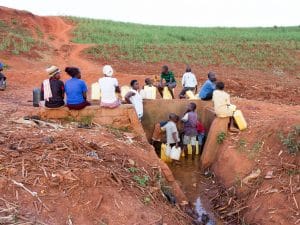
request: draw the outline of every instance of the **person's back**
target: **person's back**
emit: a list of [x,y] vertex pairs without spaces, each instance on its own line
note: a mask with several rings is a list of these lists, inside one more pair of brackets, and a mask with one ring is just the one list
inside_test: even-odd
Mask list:
[[201,100],[208,101],[212,99],[213,92],[216,88],[215,82],[217,81],[215,73],[211,72],[209,72],[208,75],[208,79],[203,85],[199,93],[199,97]]
[[191,136],[189,137],[197,136],[198,132],[197,131],[197,125],[198,117],[196,112],[192,111],[187,113],[186,114],[183,118],[184,124],[184,132],[186,136]]
[[215,89],[215,84],[209,80],[207,80],[203,85],[200,91],[199,96],[202,100],[210,100],[212,97],[213,92]]
[[118,87],[118,82],[116,78],[108,77],[103,77],[99,79],[99,83],[101,94],[101,102],[109,104],[109,103],[113,103],[117,101],[116,93],[116,87]]
[[87,88],[85,82],[82,80],[74,77],[66,81],[65,85],[65,89],[67,97],[67,103],[72,105],[83,103],[85,100],[82,93],[87,91]]
[[65,102],[64,101],[64,83],[60,80],[61,76],[61,72],[59,68],[55,66],[52,66],[48,68],[47,67],[46,71],[48,74],[48,79],[46,79],[42,82],[41,89],[41,102],[45,101],[44,105],[48,108],[58,108],[62,106],[64,106]]
[[196,111],[196,104],[192,102],[188,106],[187,111],[184,115],[182,119],[181,119],[183,123],[184,129],[183,148],[185,153],[185,157],[188,158],[188,147],[186,146],[191,145],[192,147],[192,159],[196,158],[195,157],[196,151],[196,142],[198,133],[197,128],[198,117]]
[[195,75],[191,72],[187,72],[185,73],[184,74],[182,79],[182,83],[183,87],[188,88],[195,88],[197,85],[197,80]]
[[[49,108],[57,108],[63,106],[64,106],[64,83],[60,80],[54,79],[50,79],[50,86],[52,94],[52,97],[45,101],[45,106]],[[42,91],[41,89],[42,96],[42,100],[44,99],[43,92],[44,94],[44,89],[42,84]]]
[[224,91],[219,90],[215,90],[213,94],[213,98],[214,110],[217,116],[219,117],[223,117],[232,116],[232,114],[228,112],[228,107],[230,104],[230,98],[229,94]]
[[[175,122],[171,120],[167,122],[167,124],[162,127],[162,129],[166,131],[166,134],[167,144],[172,145],[174,145],[179,142],[180,138],[179,140],[179,135],[177,127]],[[175,135],[175,139],[174,137]]]
[[224,83],[222,82],[218,82],[217,85],[217,90],[214,91],[212,101],[213,99],[214,110],[218,118],[219,117],[229,117],[233,116],[233,113],[236,107],[230,103],[230,95],[224,91]]

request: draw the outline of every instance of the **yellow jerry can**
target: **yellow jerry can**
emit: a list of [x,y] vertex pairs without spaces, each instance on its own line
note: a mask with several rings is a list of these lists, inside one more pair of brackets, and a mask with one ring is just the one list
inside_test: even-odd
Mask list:
[[126,94],[132,89],[128,86],[127,85],[123,86],[121,88],[121,95],[123,102],[125,99]]
[[239,129],[240,131],[241,129],[241,131],[246,129],[247,127],[247,123],[241,111],[240,110],[236,110],[233,115],[235,121]]
[[161,159],[165,162],[172,162],[172,159],[168,156],[166,154],[167,147],[166,144],[162,144],[161,147]]
[[[191,155],[192,153],[192,147],[190,144],[187,146],[188,150],[188,154]],[[199,145],[197,140],[196,142],[196,155],[200,154],[199,153]]]
[[98,82],[94,83],[91,85],[91,100],[100,100],[101,96],[101,94],[100,87]]
[[189,99],[193,100],[198,99],[196,95],[190,90],[186,92],[187,99]]
[[156,99],[156,87],[152,86],[145,85],[143,89],[142,89],[140,93],[143,98],[144,99],[148,99],[152,100]]
[[[172,96],[168,88],[169,87],[164,87],[163,92],[163,99],[168,99],[166,100],[171,99],[172,99]],[[174,94],[174,90],[173,88],[173,92]]]

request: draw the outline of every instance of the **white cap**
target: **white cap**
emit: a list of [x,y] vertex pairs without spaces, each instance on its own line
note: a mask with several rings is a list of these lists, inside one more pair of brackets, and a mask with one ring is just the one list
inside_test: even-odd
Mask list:
[[105,65],[103,68],[103,74],[107,76],[112,77],[113,75],[113,70],[111,66],[109,65]]

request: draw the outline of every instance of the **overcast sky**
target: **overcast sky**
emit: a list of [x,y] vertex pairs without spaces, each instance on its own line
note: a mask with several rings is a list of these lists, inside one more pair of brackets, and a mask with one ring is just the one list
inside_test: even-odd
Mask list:
[[300,0],[75,0],[0,0],[0,5],[18,9],[27,10],[39,15],[71,15],[85,17],[105,19],[109,19],[117,21],[131,22],[147,24],[187,26],[197,26],[201,27],[214,26],[233,26],[238,27],[261,26],[283,26],[300,25]]

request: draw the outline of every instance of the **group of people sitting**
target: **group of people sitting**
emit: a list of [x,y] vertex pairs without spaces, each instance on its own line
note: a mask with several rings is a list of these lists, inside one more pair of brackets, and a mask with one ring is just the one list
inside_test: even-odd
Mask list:
[[[87,93],[88,89],[86,84],[81,78],[81,72],[79,68],[75,67],[66,67],[65,71],[71,78],[64,83],[60,80],[61,76],[61,72],[59,68],[55,66],[51,66],[46,70],[48,74],[49,78],[43,81],[41,89],[41,99],[45,106],[49,108],[57,108],[65,105],[64,99],[66,94],[66,105],[69,109],[76,110],[80,110],[91,104],[87,101]],[[234,109],[230,103],[230,97],[224,90],[224,82],[217,82],[216,75],[212,72],[208,72],[208,79],[203,85],[198,95],[200,99],[205,101],[212,100],[214,104],[215,111],[217,116],[222,117],[232,116]],[[122,93],[117,79],[113,77],[113,68],[109,65],[105,65],[103,68],[103,76],[98,82],[101,95],[100,103],[101,107],[114,108],[120,106],[122,102],[118,95]],[[173,99],[174,97],[174,88],[176,87],[177,83],[173,72],[169,70],[168,66],[163,66],[160,78],[155,84],[149,77],[145,81],[145,85],[142,90],[145,90],[146,87],[156,88],[163,98],[163,91],[167,88]],[[140,120],[143,116],[143,100],[145,98],[145,92],[140,91],[140,86],[138,80],[132,80],[130,83],[130,88],[124,97],[123,102],[134,105],[137,115]],[[179,95],[179,98],[185,98],[187,92],[197,93],[198,83],[196,77],[192,72],[191,68],[188,66],[182,78],[182,89]]]

